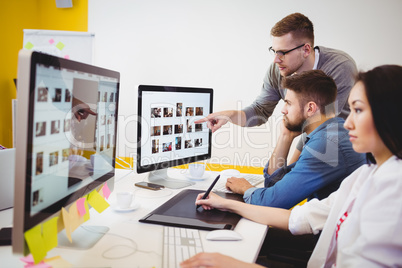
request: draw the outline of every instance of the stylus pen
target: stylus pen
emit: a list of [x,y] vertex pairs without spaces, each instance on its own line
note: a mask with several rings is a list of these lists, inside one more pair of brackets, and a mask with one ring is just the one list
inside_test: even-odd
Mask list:
[[[202,199],[206,199],[213,188],[219,179],[220,177],[220,176],[219,174],[210,186],[207,191],[203,196]],[[196,208],[197,209],[202,205],[197,205]]]

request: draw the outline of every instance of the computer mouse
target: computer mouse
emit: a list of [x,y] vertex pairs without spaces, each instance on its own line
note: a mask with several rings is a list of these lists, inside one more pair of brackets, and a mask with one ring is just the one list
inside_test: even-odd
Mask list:
[[213,230],[208,233],[206,237],[207,240],[218,241],[238,241],[243,239],[243,237],[238,233],[232,230]]

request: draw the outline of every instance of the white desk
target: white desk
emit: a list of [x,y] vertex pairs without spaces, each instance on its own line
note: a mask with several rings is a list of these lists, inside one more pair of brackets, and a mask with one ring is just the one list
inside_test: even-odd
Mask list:
[[[163,227],[159,225],[141,223],[137,221],[182,190],[165,189],[160,191],[152,191],[135,187],[134,182],[146,180],[146,175],[139,175],[132,171],[122,170],[116,170],[116,178],[114,190],[109,199],[109,203],[113,204],[115,199],[115,193],[119,191],[135,191],[135,201],[140,203],[140,208],[130,212],[117,212],[110,207],[100,214],[93,209],[89,209],[91,218],[85,225],[101,225],[110,227],[109,232],[93,247],[87,250],[61,248],[57,247],[49,252],[47,257],[61,256],[75,267],[161,267],[162,259],[162,241]],[[209,231],[200,231],[205,252],[219,252],[247,262],[255,262],[268,228],[266,226],[242,218],[234,230],[243,236],[243,241],[208,241],[204,238]],[[23,267],[23,262],[18,259],[22,256],[13,256],[11,246],[0,246],[0,258],[2,267]],[[12,209],[0,212],[0,227],[9,226],[12,221]],[[207,189],[210,184],[218,173],[214,172],[208,172],[211,176],[204,181],[198,182],[193,186],[187,188],[200,189]],[[176,169],[170,169],[168,174],[173,175],[178,178],[185,179],[184,170]],[[115,256],[124,255],[133,252],[133,248],[137,249],[135,253],[125,257],[114,259],[105,258],[101,255]]]

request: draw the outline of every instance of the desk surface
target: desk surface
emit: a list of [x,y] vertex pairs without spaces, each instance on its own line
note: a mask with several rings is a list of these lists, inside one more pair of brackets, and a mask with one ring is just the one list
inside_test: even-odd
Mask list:
[[[71,249],[57,247],[48,253],[47,257],[60,256],[75,267],[123,267],[135,265],[141,267],[161,267],[162,257],[163,227],[159,225],[140,223],[138,220],[159,206],[183,189],[165,189],[158,191],[153,191],[133,186],[135,182],[147,180],[147,176],[126,170],[116,170],[116,178],[114,190],[108,201],[112,205],[115,201],[115,193],[119,191],[133,191],[135,195],[135,202],[139,204],[139,208],[129,212],[116,212],[112,206],[100,214],[90,208],[90,220],[83,225],[95,225],[108,226],[110,229],[104,237],[93,247],[87,250]],[[200,231],[205,252],[219,252],[247,262],[254,262],[256,259],[268,228],[263,225],[242,218],[234,230],[238,232],[243,236],[243,241],[209,241],[205,239],[208,231]],[[23,262],[18,259],[22,256],[13,256],[11,246],[0,246],[0,257],[3,267],[23,267]],[[218,172],[208,172],[209,178],[203,181],[198,181],[192,186],[186,189],[207,189]],[[0,227],[10,226],[12,222],[12,209],[0,212]],[[186,170],[181,169],[169,169],[168,174],[172,177],[184,179]]]

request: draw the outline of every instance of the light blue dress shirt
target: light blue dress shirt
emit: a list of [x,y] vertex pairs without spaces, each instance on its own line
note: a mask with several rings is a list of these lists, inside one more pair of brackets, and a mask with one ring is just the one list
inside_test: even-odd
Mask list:
[[322,199],[326,197],[331,193],[337,190],[342,180],[366,162],[365,154],[360,154],[355,152],[349,139],[348,131],[343,127],[344,119],[336,117],[326,121],[308,135],[299,158],[296,162],[288,166],[287,165],[277,170],[272,175],[267,175],[268,162],[264,170],[265,184],[265,188],[251,188],[246,191],[243,197],[244,201],[251,204],[283,208],[288,209],[307,198],[309,200],[315,198]]

